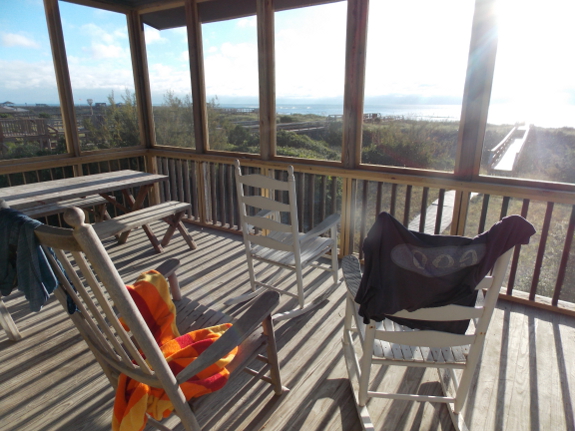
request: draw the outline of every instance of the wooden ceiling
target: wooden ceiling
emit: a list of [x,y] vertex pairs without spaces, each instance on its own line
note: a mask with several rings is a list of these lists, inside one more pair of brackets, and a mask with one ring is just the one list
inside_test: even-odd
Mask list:
[[[185,26],[184,0],[163,1],[153,0],[63,0],[69,2],[113,11],[130,10],[137,10],[141,13],[143,22],[151,27],[161,30]],[[255,15],[257,0],[198,0],[198,9],[201,22],[212,22]],[[275,0],[273,4],[276,11],[284,10],[335,2],[344,0]]]

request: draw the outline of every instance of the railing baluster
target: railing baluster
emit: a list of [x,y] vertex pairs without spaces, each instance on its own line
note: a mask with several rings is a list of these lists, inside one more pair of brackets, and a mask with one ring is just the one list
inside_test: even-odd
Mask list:
[[331,178],[331,183],[330,187],[331,193],[330,210],[330,214],[332,214],[336,212],[337,204],[337,177],[333,176]]
[[377,186],[376,200],[375,219],[381,212],[381,208],[382,204],[381,199],[382,201],[382,195],[383,183],[378,181]]
[[503,199],[501,208],[500,217],[498,218],[502,219],[507,216],[509,206],[510,198],[511,197],[504,196]]
[[552,305],[557,307],[565,277],[566,270],[569,257],[572,245],[573,237],[575,230],[575,204],[572,208],[571,214],[567,231],[563,250],[555,287],[552,299]]
[[486,220],[487,216],[488,208],[489,204],[490,196],[489,194],[484,194],[482,203],[481,214],[478,229],[478,234],[482,233],[485,229]]
[[220,225],[223,226],[227,223],[226,211],[225,192],[225,185],[224,181],[225,179],[224,164],[219,162],[218,167],[218,178],[219,188],[218,186],[219,194],[219,215]]
[[[514,251],[511,263],[510,274],[509,276],[507,289],[506,294],[511,295],[514,287],[516,274],[518,266],[518,262],[521,248],[521,245],[517,245]],[[530,201],[528,199],[524,199],[522,204],[521,217],[527,218]]]
[[440,189],[439,192],[437,209],[435,225],[434,230],[434,234],[440,234],[441,230],[443,211],[445,195],[445,189]]
[[390,200],[390,206],[389,213],[393,216],[395,217],[396,211],[397,190],[397,184],[393,183],[395,184],[392,184],[392,188]]
[[296,185],[297,203],[298,211],[299,231],[302,232],[304,231],[304,214],[303,210],[304,206],[304,186],[305,174],[296,172],[295,175],[296,181]]
[[[187,160],[183,160],[182,173],[182,178],[184,190],[184,201],[192,204],[192,199],[190,187],[190,170],[189,163],[194,163]],[[186,212],[188,218],[192,218],[192,205]]]
[[367,180],[363,180],[362,183],[361,212],[360,230],[359,243],[359,260],[363,259],[363,243],[365,235],[366,226],[367,206],[367,200],[368,200],[367,196],[369,183]]
[[419,232],[425,232],[426,217],[428,202],[428,198],[429,188],[424,186],[422,194],[421,207],[420,219],[419,228]]
[[[165,197],[166,201],[168,201],[172,200],[170,182],[169,180],[163,182],[165,189]],[[169,175],[169,167],[168,165],[169,163],[167,158],[163,158],[163,174],[165,175]]]
[[409,225],[410,212],[411,200],[412,189],[412,185],[408,185],[406,188],[404,211],[403,223],[404,227]]
[[307,174],[308,181],[307,188],[307,192],[308,196],[307,200],[308,204],[308,208],[306,212],[308,217],[308,229],[312,229],[315,225],[315,219],[316,221],[315,212],[316,207],[315,202],[315,187],[316,179],[315,174]]
[[226,209],[227,210],[226,215],[229,224],[229,228],[232,229],[235,224],[233,214],[233,206],[234,208],[233,197],[236,192],[233,186],[232,175],[232,166],[228,164],[223,164],[222,166],[224,170],[225,180],[225,185]]
[[218,220],[217,213],[217,207],[216,190],[217,184],[215,171],[216,167],[215,168],[215,163],[211,162],[209,164],[209,175],[208,188],[210,196],[211,206],[211,210],[212,224],[216,224]]
[[319,190],[320,195],[319,198],[319,219],[323,221],[326,217],[326,184],[327,178],[325,175],[321,175]]
[[535,268],[533,276],[532,281],[531,287],[529,295],[529,300],[533,301],[535,298],[537,288],[540,276],[543,258],[544,256],[546,243],[548,235],[554,204],[553,202],[548,202],[543,225],[541,234],[540,241],[535,264]]
[[[166,202],[165,189],[165,187],[164,182],[159,182],[158,185],[159,185],[160,199],[161,202]],[[157,161],[157,166],[158,174],[162,175],[163,174],[164,174],[162,158],[158,158]]]
[[177,159],[175,160],[176,170],[176,184],[178,192],[178,195],[177,200],[180,201],[185,201],[184,185],[183,178],[182,165],[183,161],[181,159]]
[[190,170],[190,175],[189,180],[191,184],[191,193],[192,205],[194,216],[196,220],[201,220],[200,209],[200,201],[201,192],[199,188],[201,183],[198,179],[198,175],[201,175],[202,169],[198,166],[199,162],[191,161]]
[[176,178],[175,159],[171,158],[169,160],[169,174],[168,172],[169,177],[168,182],[169,180],[170,186],[171,196],[171,200],[178,200],[178,187],[176,183]]

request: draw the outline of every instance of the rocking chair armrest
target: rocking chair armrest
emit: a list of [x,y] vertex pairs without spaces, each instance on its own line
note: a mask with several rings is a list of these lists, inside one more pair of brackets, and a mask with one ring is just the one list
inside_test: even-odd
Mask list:
[[345,283],[347,289],[349,294],[353,297],[355,297],[359,288],[362,276],[361,271],[359,259],[353,255],[348,255],[343,258],[341,262],[341,266]]
[[262,322],[268,316],[269,316],[279,303],[279,293],[272,291],[267,291],[257,297],[253,302],[248,310],[234,323],[232,327],[210,346],[195,360],[176,375],[177,384],[181,384],[211,365],[226,355],[233,349],[241,344]]
[[164,276],[166,279],[173,275],[180,265],[180,260],[175,258],[171,258],[161,263],[155,270]]
[[155,270],[164,276],[167,280],[169,284],[170,289],[173,300],[179,301],[182,297],[178,279],[175,271],[179,268],[180,264],[179,259],[175,258],[170,258],[159,265]]
[[326,232],[337,225],[340,220],[340,214],[334,213],[329,216],[325,219],[323,221],[300,238],[300,241],[302,244]]

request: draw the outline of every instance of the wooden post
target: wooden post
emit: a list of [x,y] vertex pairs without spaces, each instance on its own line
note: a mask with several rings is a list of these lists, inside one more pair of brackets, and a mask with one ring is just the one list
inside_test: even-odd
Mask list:
[[[454,173],[458,179],[469,181],[476,180],[479,174],[482,150],[489,105],[497,47],[497,28],[495,14],[495,0],[476,0],[473,21],[467,72],[464,90],[461,116]],[[457,191],[455,200],[451,234],[462,235],[465,230],[470,194]]]
[[476,0],[473,21],[467,71],[463,97],[461,118],[455,166],[455,175],[458,179],[470,181],[476,178],[479,174],[482,151],[493,77],[497,47],[497,28],[495,14],[495,0]]
[[[135,11],[129,11],[127,14],[127,20],[133,71],[140,136],[143,145],[148,149],[154,148],[156,144],[155,137],[155,129],[147,60],[144,30],[143,23],[139,14]],[[152,155],[146,155],[145,160],[145,167],[147,172],[157,174],[157,168],[156,157]],[[155,183],[150,194],[151,205],[160,203],[159,183]]]
[[191,83],[193,103],[193,111],[196,153],[205,154],[209,148],[209,140],[207,108],[207,103],[205,89],[205,82],[202,41],[201,24],[199,17],[198,6],[198,0],[185,0],[185,9],[187,28],[189,56],[190,62]]
[[342,257],[353,253],[353,231],[355,227],[354,219],[355,213],[353,209],[355,202],[355,180],[352,178],[343,178],[342,199],[342,212],[340,236],[340,252]]
[[263,160],[269,160],[276,155],[276,115],[275,92],[275,52],[274,29],[274,11],[273,0],[257,0],[257,20],[258,42],[259,87],[260,131],[260,153]]
[[[81,154],[77,122],[74,107],[73,95],[68,66],[65,46],[58,3],[58,0],[44,0],[44,4],[49,35],[57,83],[65,137],[68,152],[72,157],[77,157]],[[82,175],[81,165],[74,165],[74,171],[76,177]]]
[[132,10],[126,13],[134,80],[140,135],[143,144],[147,149],[155,147],[155,138],[154,121],[148,70],[144,31],[143,24],[140,16],[137,11]]
[[363,114],[365,71],[366,56],[367,22],[369,0],[348,0],[345,78],[343,127],[342,160],[343,166],[350,169],[358,168],[361,161]]

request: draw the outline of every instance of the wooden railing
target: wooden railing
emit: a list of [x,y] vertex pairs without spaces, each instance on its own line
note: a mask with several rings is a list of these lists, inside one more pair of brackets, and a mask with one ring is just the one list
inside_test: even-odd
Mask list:
[[[487,183],[460,182],[448,178],[402,175],[363,170],[352,170],[320,164],[295,163],[300,229],[307,232],[326,216],[336,211],[342,215],[339,246],[341,255],[355,253],[362,257],[362,241],[380,211],[388,211],[405,225],[420,232],[473,236],[486,230],[501,218],[511,214],[521,214],[534,224],[537,232],[529,245],[516,247],[508,273],[508,281],[501,297],[575,315],[575,270],[570,265],[572,241],[575,230],[575,197],[569,192],[505,186]],[[158,192],[159,200],[178,200],[191,203],[186,222],[239,233],[239,220],[232,157],[155,149],[144,153],[136,151],[105,156],[100,154],[96,161],[84,156],[79,165],[83,174],[111,171],[125,168],[153,171],[170,176],[169,180],[161,184]],[[54,160],[52,167],[0,176],[0,186],[73,176],[72,166],[57,166]],[[241,161],[243,169],[282,177],[286,163],[246,159]]]
[[19,118],[15,119],[0,119],[0,145],[4,142],[18,140],[18,139],[26,141],[38,141],[42,148],[50,148],[52,139],[55,142],[58,138],[58,131],[52,127],[48,125],[46,119],[28,119]]

